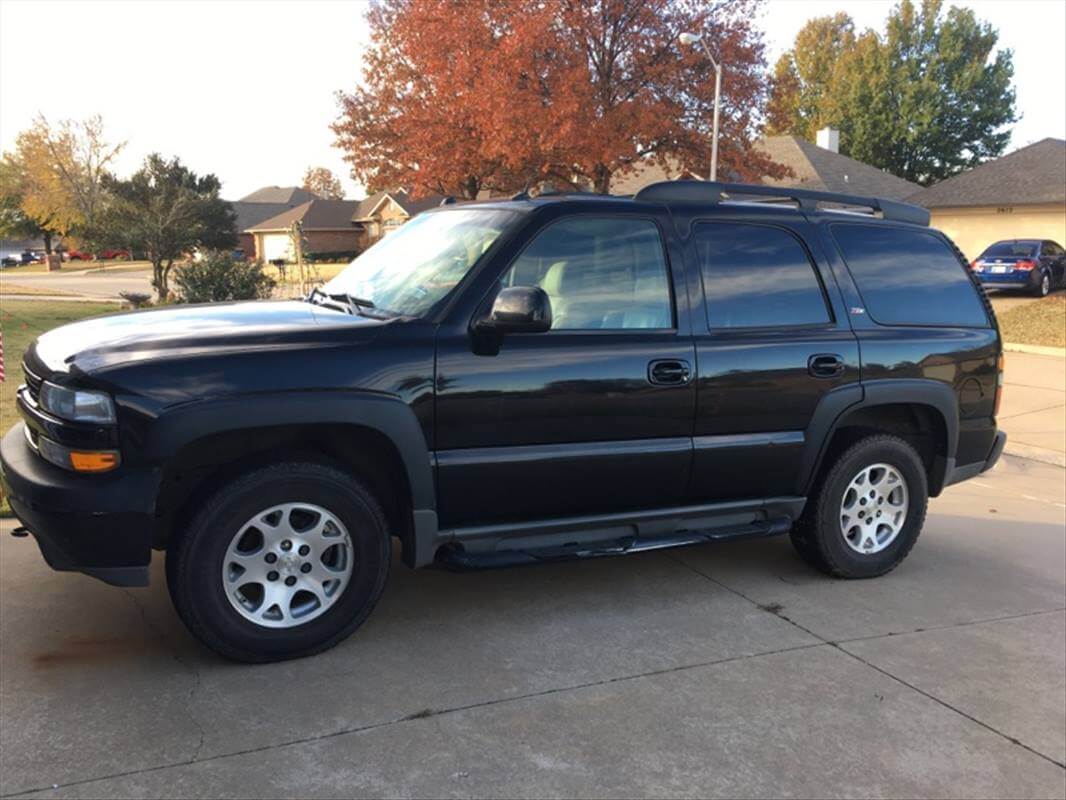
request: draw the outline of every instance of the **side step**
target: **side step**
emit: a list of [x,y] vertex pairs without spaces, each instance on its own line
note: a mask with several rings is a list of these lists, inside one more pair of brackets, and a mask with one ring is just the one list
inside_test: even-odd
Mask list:
[[790,517],[782,516],[743,525],[697,531],[686,531],[664,536],[650,537],[630,537],[597,543],[587,543],[522,550],[502,550],[480,553],[467,552],[461,545],[447,545],[438,552],[436,563],[454,570],[464,571],[499,568],[558,561],[619,555],[692,545],[713,541],[769,537],[788,533],[792,525]]

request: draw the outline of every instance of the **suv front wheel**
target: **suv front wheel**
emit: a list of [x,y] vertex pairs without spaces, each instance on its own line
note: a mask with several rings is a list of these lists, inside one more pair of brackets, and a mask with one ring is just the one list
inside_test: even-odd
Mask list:
[[191,632],[209,647],[227,657],[248,662],[273,661],[318,653],[342,641],[366,619],[383,591],[391,556],[391,540],[383,511],[373,495],[353,477],[329,466],[313,463],[285,463],[252,471],[223,486],[169,545],[166,563],[168,587],[177,611]]
[[799,553],[815,567],[834,576],[846,578],[867,578],[885,574],[900,564],[916,542],[925,520],[928,495],[926,474],[920,457],[911,445],[902,439],[891,435],[876,435],[859,440],[839,456],[815,487],[803,516],[792,531],[792,540]]

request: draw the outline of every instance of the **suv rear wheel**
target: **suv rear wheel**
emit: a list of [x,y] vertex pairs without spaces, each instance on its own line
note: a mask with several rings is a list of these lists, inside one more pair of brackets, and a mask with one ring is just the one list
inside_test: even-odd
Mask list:
[[249,472],[220,489],[172,543],[167,554],[167,582],[176,610],[192,633],[209,647],[227,657],[248,662],[273,661],[318,653],[342,641],[366,619],[383,591],[391,555],[391,541],[384,514],[374,496],[353,477],[331,467],[313,463],[285,463]]
[[792,540],[799,553],[815,567],[834,576],[848,578],[875,577],[889,572],[901,563],[916,542],[924,523],[928,494],[926,474],[920,457],[909,443],[893,435],[875,435],[860,440],[840,455],[820,480],[808,501],[808,507],[792,532]]

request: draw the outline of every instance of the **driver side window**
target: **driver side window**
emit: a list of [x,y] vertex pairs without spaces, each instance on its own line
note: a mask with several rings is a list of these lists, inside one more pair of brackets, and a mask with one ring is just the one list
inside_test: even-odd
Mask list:
[[502,286],[538,286],[548,294],[552,305],[552,330],[600,330],[669,329],[674,326],[669,276],[658,227],[650,219],[579,217],[556,221],[536,236],[503,277]]

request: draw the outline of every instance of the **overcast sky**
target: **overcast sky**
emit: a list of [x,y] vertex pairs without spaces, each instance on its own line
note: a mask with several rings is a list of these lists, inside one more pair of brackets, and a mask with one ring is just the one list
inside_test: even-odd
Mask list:
[[[116,171],[129,174],[149,151],[178,155],[197,172],[215,172],[223,182],[225,196],[235,199],[261,186],[298,184],[307,165],[323,165],[342,178],[350,197],[363,196],[333,146],[329,123],[336,117],[335,91],[354,87],[360,76],[360,56],[367,39],[363,1],[311,0],[288,2],[217,0],[210,2],[55,0],[0,0],[0,148],[10,149],[19,130],[28,126],[39,111],[55,120],[101,113],[110,139],[128,142]],[[1066,2],[1062,0],[955,0],[999,28],[1001,46],[1013,48],[1020,122],[1015,126],[1010,150],[1048,136],[1066,138]],[[796,30],[810,17],[846,10],[860,27],[880,28],[893,3],[887,0],[769,0],[759,20],[766,33],[770,64],[790,46]]]

